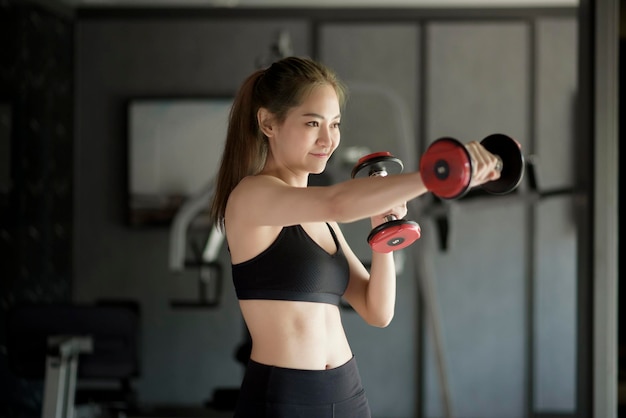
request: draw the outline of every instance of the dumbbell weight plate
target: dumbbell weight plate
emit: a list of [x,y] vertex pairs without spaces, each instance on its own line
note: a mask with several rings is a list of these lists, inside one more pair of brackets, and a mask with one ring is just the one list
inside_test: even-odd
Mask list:
[[499,156],[503,163],[501,174],[499,179],[486,183],[481,186],[487,192],[493,194],[506,194],[518,187],[523,177],[525,164],[524,163],[524,158],[518,143],[508,136],[503,134],[491,134],[481,141],[481,144],[491,153]]
[[421,231],[419,225],[415,222],[409,220],[399,219],[386,222],[372,229],[367,239],[368,243],[374,251],[384,253],[399,250],[410,245],[415,241],[421,237]]
[[400,174],[403,170],[403,164],[400,159],[393,157],[391,153],[387,152],[378,152],[369,154],[359,159],[359,160],[353,169],[351,175],[352,178],[367,177],[375,173],[385,172],[387,175]]
[[445,199],[455,199],[464,195],[469,189],[472,174],[471,157],[466,147],[459,141],[453,138],[447,137],[436,139],[428,148],[428,152],[423,155],[420,161],[420,170],[424,184],[429,190],[435,190],[438,197]]

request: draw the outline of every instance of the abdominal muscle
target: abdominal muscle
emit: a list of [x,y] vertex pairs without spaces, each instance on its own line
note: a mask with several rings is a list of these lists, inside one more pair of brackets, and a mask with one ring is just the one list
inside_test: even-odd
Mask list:
[[263,364],[295,369],[314,370],[332,369],[344,364],[352,358],[352,353],[344,332],[338,307],[330,304],[294,301],[252,300],[241,300],[240,307],[253,341],[251,356],[253,361]]

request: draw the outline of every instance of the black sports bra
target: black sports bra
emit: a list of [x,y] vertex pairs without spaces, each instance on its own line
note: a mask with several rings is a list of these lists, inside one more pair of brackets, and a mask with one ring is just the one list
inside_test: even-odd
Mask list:
[[347,287],[349,279],[349,266],[335,233],[331,226],[327,224],[336,245],[337,251],[331,255],[310,238],[301,225],[284,227],[271,245],[261,253],[248,261],[232,265],[232,276],[237,296],[239,300],[258,299],[318,302],[338,305]]

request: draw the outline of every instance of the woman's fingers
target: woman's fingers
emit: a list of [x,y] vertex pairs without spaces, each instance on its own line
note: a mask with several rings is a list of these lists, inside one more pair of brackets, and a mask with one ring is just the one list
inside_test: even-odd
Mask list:
[[486,150],[478,141],[473,141],[467,144],[467,148],[470,153],[472,160],[473,173],[472,174],[472,186],[477,186],[486,182],[498,179],[500,176],[500,172],[502,163],[500,158]]

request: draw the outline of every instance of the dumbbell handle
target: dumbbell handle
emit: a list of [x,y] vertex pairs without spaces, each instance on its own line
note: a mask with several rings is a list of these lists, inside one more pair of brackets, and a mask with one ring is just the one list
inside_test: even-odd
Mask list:
[[[376,169],[369,172],[369,176],[372,177],[378,176],[381,177],[385,177],[389,174],[388,173],[385,169],[381,168],[377,169]],[[394,214],[390,214],[383,217],[386,222],[390,222],[398,219]]]
[[503,162],[499,155],[495,154],[492,154],[495,156],[496,160],[495,170],[499,172],[501,172],[503,167]]
[[[378,176],[381,177],[385,177],[389,174],[388,173],[385,169],[381,168],[375,170],[373,170],[369,172],[369,176],[372,177]],[[383,217],[386,222],[389,222],[394,221],[398,219],[394,214],[390,214]]]
[[[369,176],[372,177],[376,176],[385,177],[388,175],[387,171],[383,170],[378,170],[380,171],[374,171],[370,172]],[[394,214],[390,214],[385,216],[384,215],[384,220],[387,222],[393,221],[398,219]]]
[[[369,176],[372,177],[376,176],[385,177],[388,175],[387,171],[383,170],[378,170],[380,171],[374,171],[370,172]],[[384,215],[384,220],[387,222],[393,221],[398,219],[394,214],[390,214],[385,216]]]
[[[498,173],[501,173],[503,168],[503,162],[501,158],[497,155],[494,154],[496,158],[496,164],[494,168]],[[474,171],[472,174],[473,177],[474,173]],[[474,170],[474,167],[473,168]]]
[[496,165],[495,168],[496,171],[501,172],[503,168],[503,162],[501,158],[497,155],[495,155],[497,159]]

